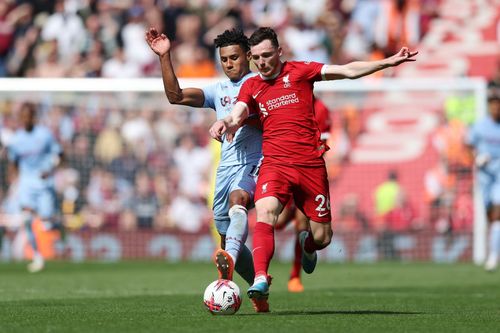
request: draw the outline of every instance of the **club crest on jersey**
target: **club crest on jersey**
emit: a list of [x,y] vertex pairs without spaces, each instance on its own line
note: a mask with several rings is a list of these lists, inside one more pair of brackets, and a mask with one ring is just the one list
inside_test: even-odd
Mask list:
[[283,77],[284,88],[292,87],[291,86],[291,84],[289,78],[289,74],[287,74],[287,75]]
[[263,117],[267,117],[269,114],[267,110],[264,105],[265,104],[259,103],[259,107],[261,114],[262,112]]
[[267,191],[267,189],[268,183],[266,183],[262,185],[262,193],[266,193]]

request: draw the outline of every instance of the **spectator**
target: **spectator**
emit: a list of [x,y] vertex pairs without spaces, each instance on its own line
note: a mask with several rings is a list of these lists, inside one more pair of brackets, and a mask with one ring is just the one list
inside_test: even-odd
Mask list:
[[153,191],[150,175],[143,171],[136,174],[135,180],[133,197],[127,211],[129,211],[134,220],[131,224],[143,229],[150,229],[153,227],[154,221],[157,216],[159,209],[159,203]]
[[140,68],[141,72],[147,66],[154,62],[155,60],[149,49],[147,44],[143,37],[143,31],[147,28],[144,16],[145,11],[143,7],[139,5],[135,5],[127,11],[128,22],[123,27],[121,34],[121,37],[123,41],[123,47],[126,59]]
[[374,194],[375,206],[375,210],[376,216],[378,220],[383,219],[384,215],[393,210],[396,206],[398,197],[400,194],[401,189],[398,180],[398,174],[394,169],[388,172],[386,180],[376,187]]
[[[195,143],[194,138],[189,133],[185,133],[180,136],[178,145],[173,152],[174,160],[180,172],[180,181],[179,188],[180,192],[193,198],[198,198],[203,195],[200,189],[200,184],[202,184],[208,180],[210,165],[210,151],[205,147],[198,147]],[[182,205],[187,204],[182,201]]]
[[109,78],[132,78],[141,76],[141,71],[138,65],[126,59],[124,52],[122,47],[117,47],[114,52],[113,57],[105,61],[103,65],[102,76]]
[[[55,0],[55,12],[49,16],[42,30],[41,36],[44,41],[56,41],[58,54],[53,56],[69,64],[73,63],[74,58],[80,50],[80,48],[83,44],[85,34],[85,27],[82,20],[69,5],[70,1],[68,0]],[[60,77],[64,77],[66,75],[59,75]]]
[[366,231],[370,228],[367,217],[361,210],[359,206],[359,199],[357,195],[353,193],[347,193],[343,198],[340,204],[339,213],[339,219],[335,229],[337,231],[355,232]]

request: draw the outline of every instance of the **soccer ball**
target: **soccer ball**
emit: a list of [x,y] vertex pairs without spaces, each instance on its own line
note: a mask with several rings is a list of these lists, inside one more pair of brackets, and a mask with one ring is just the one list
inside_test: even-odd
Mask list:
[[204,303],[209,312],[210,312],[214,315],[230,315],[236,313],[240,307],[242,301],[239,288],[234,281],[219,279],[209,284],[205,290],[204,295]]

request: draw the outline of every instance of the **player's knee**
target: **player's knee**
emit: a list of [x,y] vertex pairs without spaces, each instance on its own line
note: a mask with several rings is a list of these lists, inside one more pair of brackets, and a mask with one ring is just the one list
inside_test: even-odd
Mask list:
[[238,214],[242,214],[246,215],[247,214],[247,210],[244,206],[240,205],[236,204],[238,205],[233,205],[229,210],[228,214],[230,218]]
[[320,248],[324,248],[328,246],[331,243],[332,239],[333,233],[331,229],[328,230],[318,235],[314,235],[317,237],[314,237],[314,241]]
[[315,243],[319,246],[317,247],[323,248],[327,247],[331,242],[331,237],[327,237],[327,236],[320,239],[315,239]]
[[250,196],[246,191],[242,190],[236,190],[230,193],[229,202],[232,207],[237,206],[241,206],[245,207],[249,206],[249,204],[251,200]]
[[263,209],[257,210],[257,220],[260,222],[269,223],[275,225],[278,218],[278,216],[275,211],[276,210],[270,209],[268,209],[264,207]]

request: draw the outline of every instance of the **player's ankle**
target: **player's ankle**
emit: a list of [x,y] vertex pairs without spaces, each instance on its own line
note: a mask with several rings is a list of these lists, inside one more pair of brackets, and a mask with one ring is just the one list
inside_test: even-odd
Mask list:
[[267,279],[267,275],[265,274],[260,274],[256,275],[254,279],[254,283],[261,283],[263,282],[268,283]]

